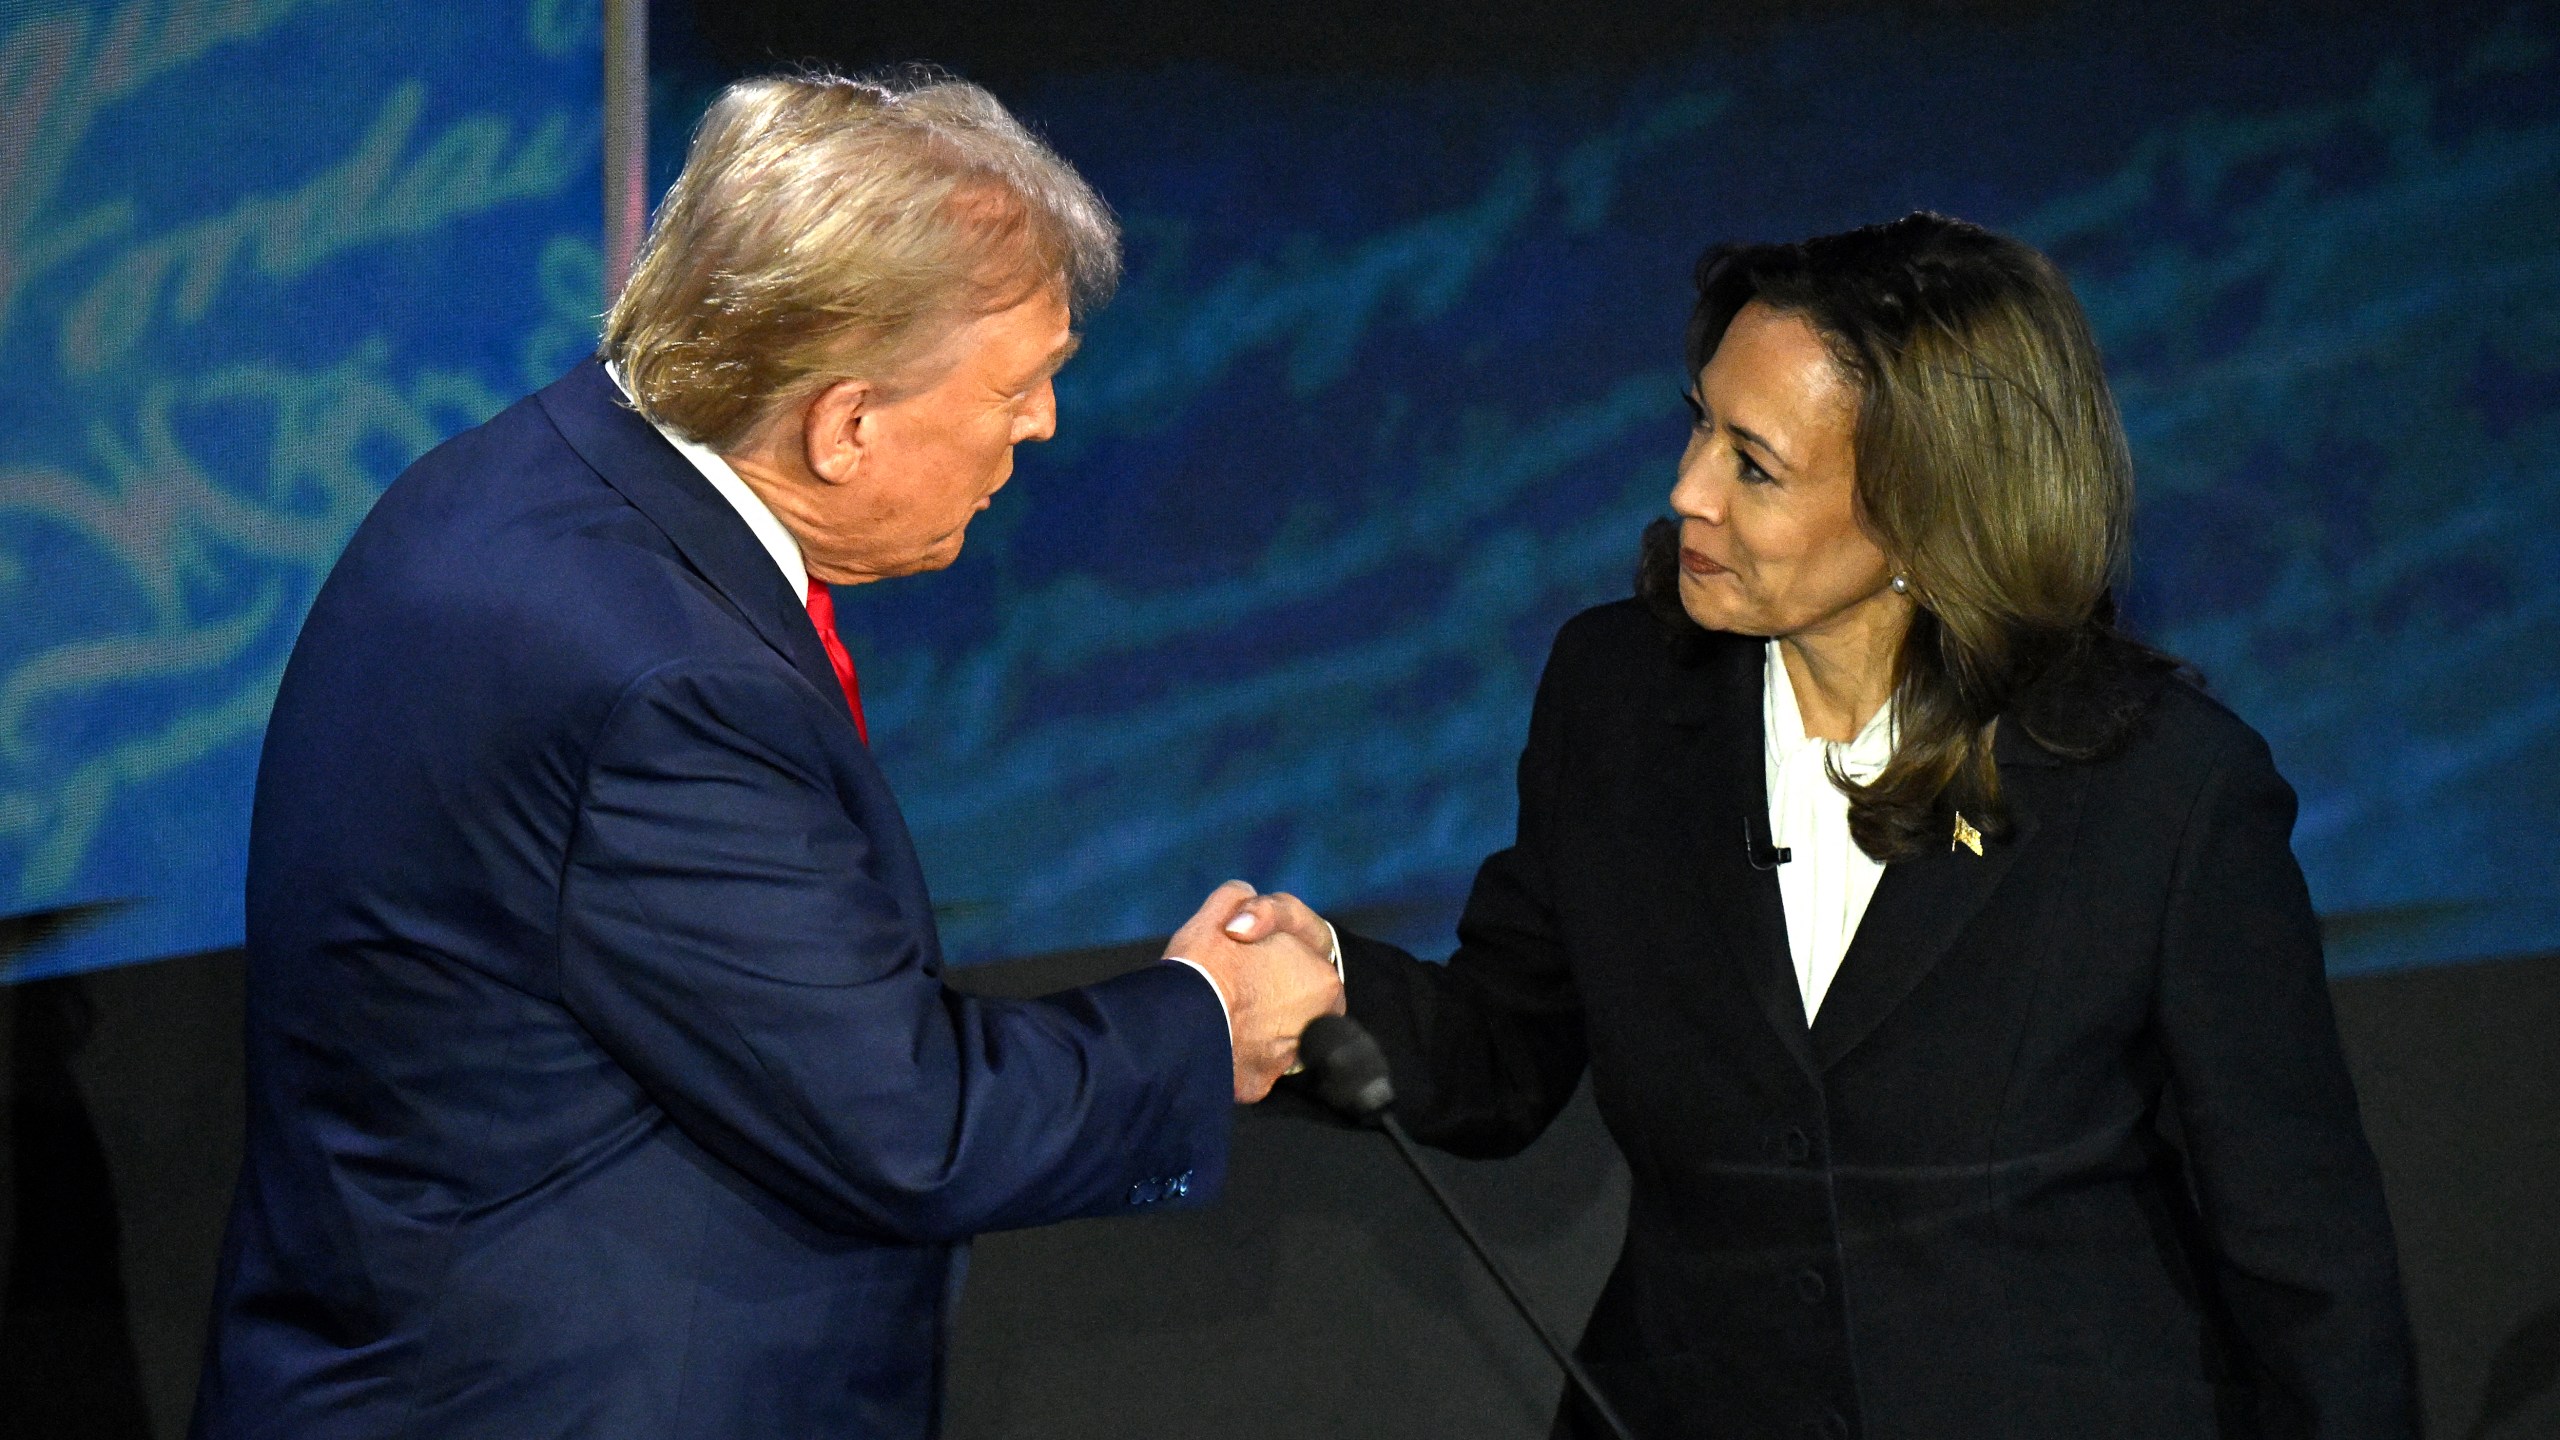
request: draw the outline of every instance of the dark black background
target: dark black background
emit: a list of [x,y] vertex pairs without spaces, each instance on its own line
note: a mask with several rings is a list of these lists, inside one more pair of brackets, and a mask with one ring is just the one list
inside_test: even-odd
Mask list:
[[[1542,1436],[1558,1379],[1379,1137],[1345,1131],[1296,1106],[1274,1105],[1244,1115],[1224,1203],[1197,1213],[1081,1222],[983,1239],[972,1273],[951,1373],[953,1440],[1092,1437]],[[235,950],[0,988],[0,1435],[130,1440],[181,1435],[212,1288],[215,1251],[240,1150],[242,958]],[[2333,990],[2402,1247],[2432,1435],[2470,1440],[2527,1440],[2560,1430],[2560,958],[2542,957],[2340,981]],[[1522,1157],[1484,1164],[1432,1157],[1559,1330],[1576,1331],[1612,1256],[1625,1196],[1623,1174],[1585,1096]],[[986,993],[1035,994],[1151,959],[1153,947],[1128,946],[962,970],[954,978]]]

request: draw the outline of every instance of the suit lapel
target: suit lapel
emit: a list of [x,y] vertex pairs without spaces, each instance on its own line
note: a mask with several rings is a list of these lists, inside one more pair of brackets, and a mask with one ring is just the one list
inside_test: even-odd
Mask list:
[[648,421],[629,406],[600,362],[590,359],[538,394],[540,405],[569,444],[600,475],[667,535],[688,564],[735,609],[756,633],[825,695],[836,695],[840,688],[805,608],[804,597],[793,595],[778,567],[737,512]]
[[877,875],[897,891],[922,943],[924,974],[939,975],[942,963],[929,892],[904,819],[869,747],[856,741],[851,715],[804,604],[741,516],[651,424],[628,405],[601,363],[590,359],[538,394],[537,400],[567,442],[591,468],[666,534],[686,563],[773,649],[816,688],[843,726],[841,746],[855,757],[850,812],[877,854]]
[[1668,773],[1671,810],[1686,826],[1677,850],[1685,874],[1696,877],[1702,903],[1699,922],[1722,941],[1715,948],[1742,969],[1744,980],[1784,1047],[1810,1075],[1817,1073],[1799,986],[1795,980],[1776,872],[1753,867],[1750,858],[1751,817],[1768,815],[1761,703],[1763,645],[1752,643],[1718,644],[1703,664],[1678,671],[1664,720],[1676,731]]
[[2080,772],[2026,740],[2013,723],[2002,723],[1994,748],[2014,828],[2007,840],[1985,841],[1983,855],[1950,845],[1887,866],[1811,1028],[1812,1049],[1820,1066],[1827,1070],[1871,1034],[1945,956],[2017,864],[2056,828],[2057,811],[2076,797]]

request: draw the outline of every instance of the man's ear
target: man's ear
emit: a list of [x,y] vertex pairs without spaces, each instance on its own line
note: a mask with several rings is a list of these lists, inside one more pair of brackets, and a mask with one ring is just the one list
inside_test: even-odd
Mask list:
[[880,398],[869,382],[857,379],[834,382],[812,399],[803,412],[802,439],[805,462],[810,472],[829,484],[848,484],[860,473],[878,439],[877,406]]

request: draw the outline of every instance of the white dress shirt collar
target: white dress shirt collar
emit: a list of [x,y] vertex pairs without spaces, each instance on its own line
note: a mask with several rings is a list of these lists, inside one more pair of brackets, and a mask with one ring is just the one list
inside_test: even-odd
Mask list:
[[[721,497],[733,508],[781,570],[795,597],[806,597],[809,577],[798,543],[772,510],[717,452],[680,436],[642,411],[638,413],[703,475]],[[616,365],[608,362],[606,370],[627,400],[632,396]]]

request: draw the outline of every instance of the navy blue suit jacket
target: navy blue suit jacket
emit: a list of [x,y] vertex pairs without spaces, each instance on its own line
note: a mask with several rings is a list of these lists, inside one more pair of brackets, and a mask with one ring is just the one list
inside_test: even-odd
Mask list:
[[248,882],[249,1130],[194,1427],[199,1437],[918,1436],[935,1430],[948,1311],[972,1233],[1208,1196],[1222,1177],[1232,1110],[1229,1044],[1215,992],[1192,970],[1168,964],[1033,1003],[970,999],[945,988],[927,891],[895,801],[854,726],[798,597],[735,513],[591,363],[422,459],[387,490],[318,596],[280,687],[259,773]]

